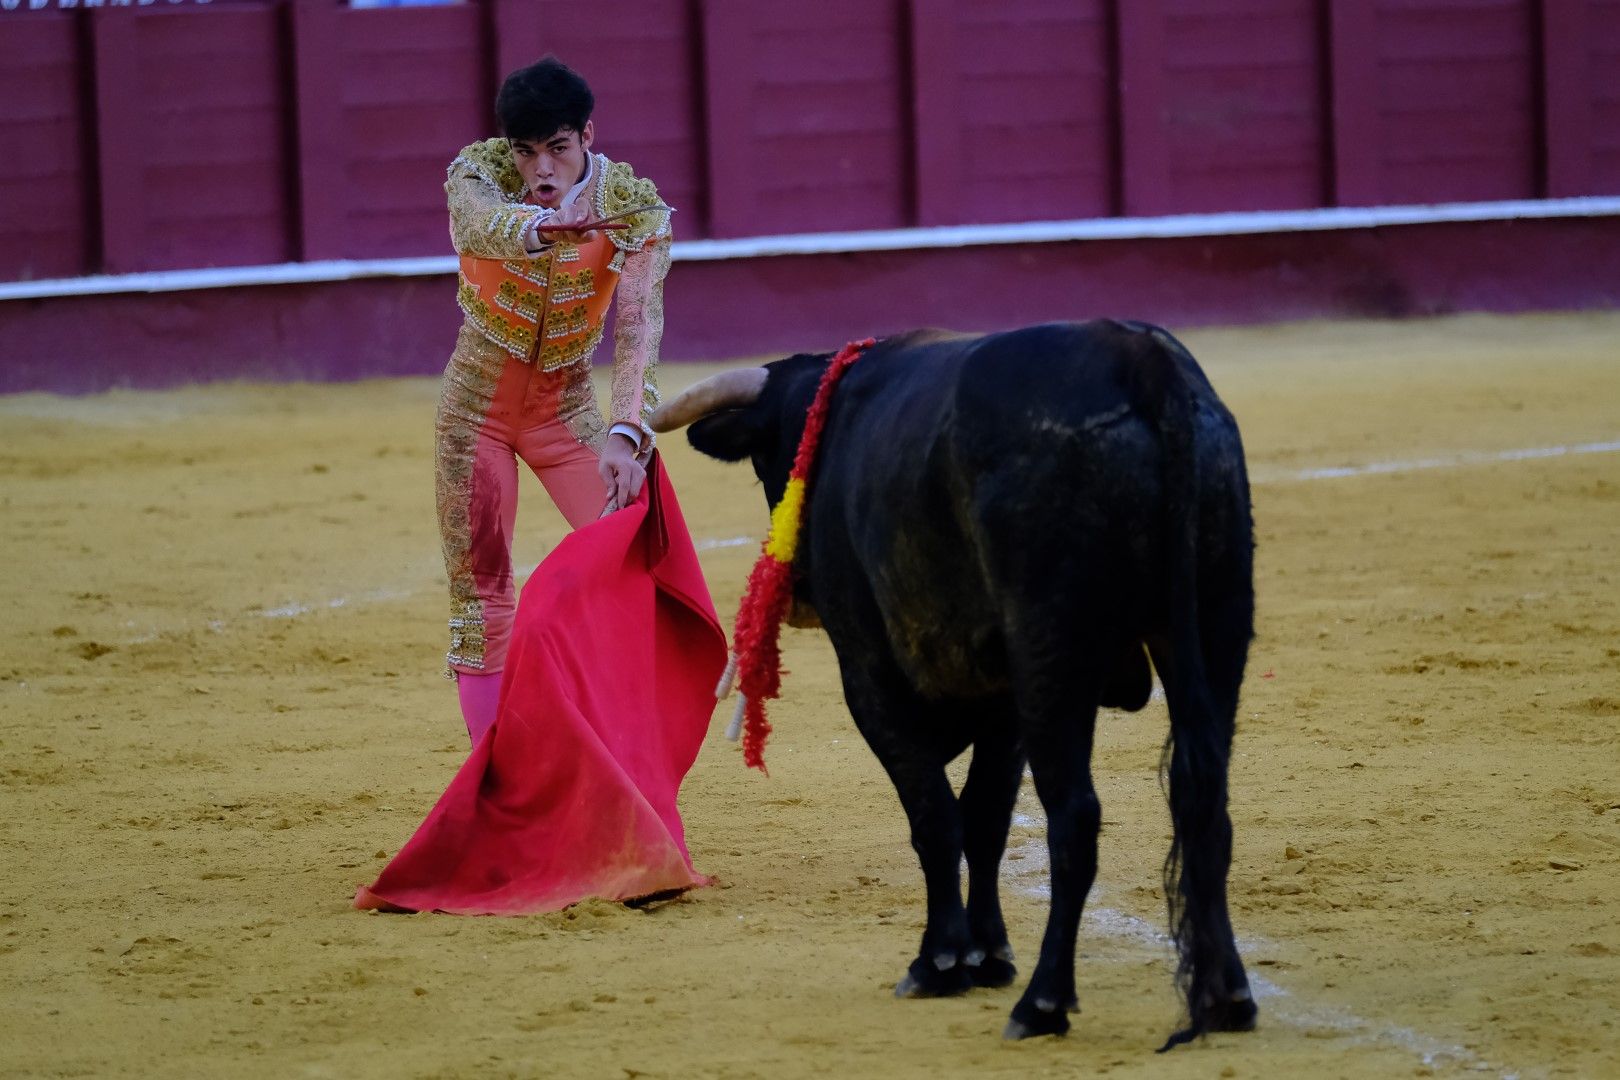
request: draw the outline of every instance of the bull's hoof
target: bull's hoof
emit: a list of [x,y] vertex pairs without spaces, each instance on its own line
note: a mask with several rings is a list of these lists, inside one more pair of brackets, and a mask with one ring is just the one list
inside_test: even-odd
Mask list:
[[1016,980],[1017,972],[1015,965],[1008,960],[989,955],[976,965],[969,964],[968,970],[973,985],[982,988],[1002,988],[1010,985]]
[[1013,963],[1014,955],[1010,944],[1004,941],[987,951],[977,948],[971,950],[965,958],[974,986],[982,988],[1001,988],[1012,984],[1016,980],[1017,970]]
[[895,987],[894,995],[898,998],[926,998],[956,996],[966,992],[974,986],[968,965],[958,961],[954,955],[943,954],[932,959],[919,958],[913,961],[906,974]]
[[1258,1011],[1256,1004],[1245,992],[1243,997],[1212,1004],[1207,1008],[1201,1022],[1177,1031],[1170,1036],[1157,1052],[1162,1053],[1180,1045],[1191,1042],[1209,1032],[1239,1032],[1252,1031],[1256,1027]]
[[1259,1006],[1255,1006],[1254,1001],[1245,988],[1242,996],[1210,1006],[1209,1014],[1204,1016],[1204,1031],[1253,1031],[1255,1019],[1260,1015]]
[[1240,1000],[1231,1000],[1212,1007],[1209,1014],[1207,1029],[1213,1031],[1245,1032],[1254,1030],[1257,1023],[1258,1008],[1251,998],[1245,997]]
[[1003,1033],[1004,1039],[1015,1040],[1047,1035],[1060,1036],[1068,1032],[1070,1025],[1067,1012],[1078,1011],[1078,1002],[1069,1002],[1070,1008],[1061,1008],[1054,999],[1023,999],[1015,1007]]

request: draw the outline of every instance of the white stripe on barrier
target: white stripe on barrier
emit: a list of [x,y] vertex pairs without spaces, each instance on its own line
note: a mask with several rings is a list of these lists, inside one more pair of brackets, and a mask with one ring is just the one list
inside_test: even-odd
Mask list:
[[[1361,229],[1424,224],[1620,216],[1620,197],[1594,196],[1575,198],[1375,207],[1341,207],[1295,210],[1086,219],[799,234],[674,242],[672,256],[675,261],[710,261],[796,255],[839,254],[1075,241],[1199,237]],[[322,283],[368,278],[449,275],[459,265],[454,255],[409,258],[336,260],[251,266],[207,268],[0,283],[0,301],[127,293],[151,293],[267,285]]]

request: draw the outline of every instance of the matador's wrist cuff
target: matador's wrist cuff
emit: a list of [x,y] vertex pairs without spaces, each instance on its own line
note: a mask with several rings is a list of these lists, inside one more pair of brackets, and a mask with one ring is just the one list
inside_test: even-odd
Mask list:
[[610,435],[622,435],[628,439],[635,448],[639,451],[646,440],[643,430],[638,426],[624,422],[620,422],[612,425],[609,431]]
[[634,447],[637,460],[645,464],[654,448],[656,438],[649,428],[625,422],[617,422],[610,428],[609,435],[621,435],[628,439]]

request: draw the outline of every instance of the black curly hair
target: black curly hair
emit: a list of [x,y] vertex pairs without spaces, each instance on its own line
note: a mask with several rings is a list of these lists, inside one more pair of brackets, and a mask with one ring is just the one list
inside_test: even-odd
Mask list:
[[509,139],[544,142],[561,129],[582,132],[594,109],[594,96],[585,80],[553,55],[548,55],[536,63],[512,72],[504,81],[497,95],[495,109],[502,133]]

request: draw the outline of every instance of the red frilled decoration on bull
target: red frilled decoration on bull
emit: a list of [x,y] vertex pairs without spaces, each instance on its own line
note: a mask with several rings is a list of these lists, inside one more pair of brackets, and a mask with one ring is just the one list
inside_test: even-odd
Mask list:
[[792,566],[802,528],[810,478],[835,387],[846,370],[876,341],[871,338],[846,344],[830,361],[813,400],[783,496],[772,510],[770,528],[761,555],[750,574],[733,633],[734,654],[716,694],[723,699],[736,681],[742,694],[728,737],[735,739],[741,721],[745,764],[766,773],[762,751],[771,728],[766,715],[765,701],[779,697],[781,678],[779,639],[781,625],[790,610],[792,595]]

